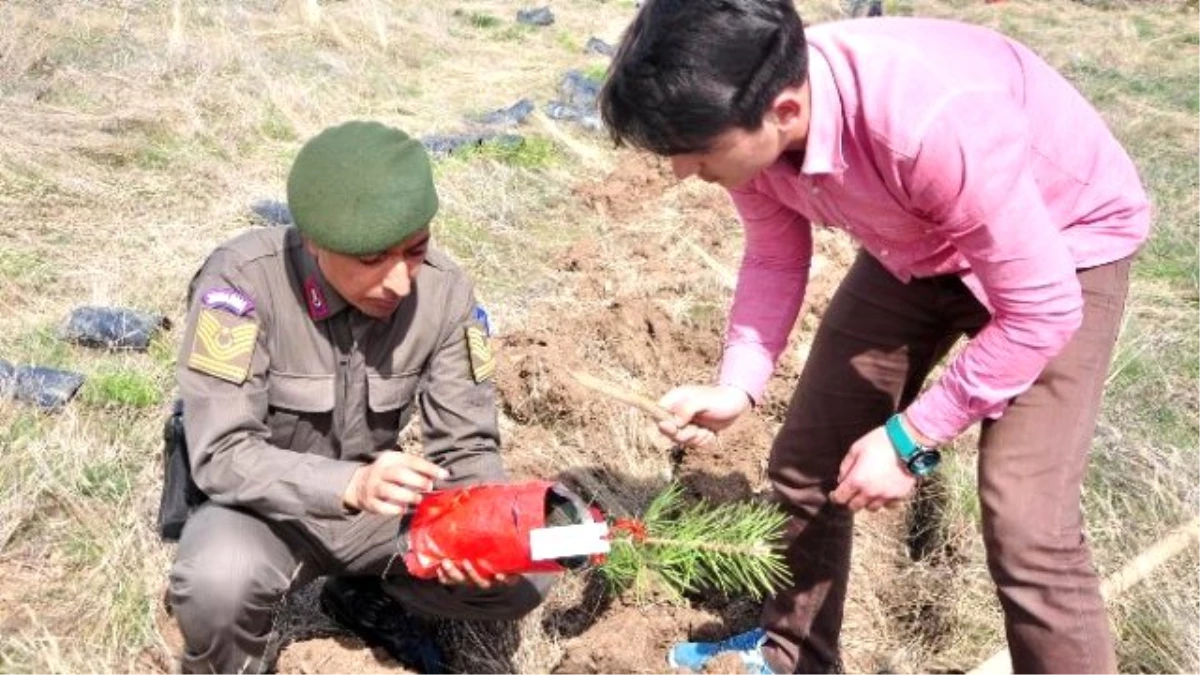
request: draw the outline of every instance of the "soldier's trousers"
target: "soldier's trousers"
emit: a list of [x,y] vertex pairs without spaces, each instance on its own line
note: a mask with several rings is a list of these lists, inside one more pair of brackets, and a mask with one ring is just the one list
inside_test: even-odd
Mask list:
[[207,502],[194,513],[185,525],[169,580],[168,595],[186,644],[182,664],[183,672],[259,673],[271,664],[264,663],[276,608],[287,592],[323,575],[380,575],[389,568],[386,591],[416,613],[429,616],[473,620],[509,620],[523,617],[541,602],[552,581],[552,575],[528,575],[515,585],[483,590],[465,586],[445,586],[435,581],[418,580],[406,575],[402,559],[387,567],[396,549],[397,518],[363,514],[325,523],[308,523],[305,527],[269,522],[252,514]]
[[[787,555],[794,583],[765,604],[762,621],[770,637],[763,651],[776,672],[829,672],[840,668],[839,637],[850,568],[852,512],[831,502],[828,494],[836,487],[840,464],[852,443],[913,401],[930,371],[960,337],[977,333],[992,318],[956,275],[899,282],[871,257],[861,253],[828,307],[771,455],[768,471],[777,494],[792,516]],[[1116,672],[1113,639],[1083,530],[1081,490],[1100,401],[1124,307],[1130,263],[1128,259],[1078,272],[1085,302],[1083,325],[1027,392],[1015,398],[1000,419],[983,423],[979,452],[978,486],[988,566],[998,591],[1015,672]]]

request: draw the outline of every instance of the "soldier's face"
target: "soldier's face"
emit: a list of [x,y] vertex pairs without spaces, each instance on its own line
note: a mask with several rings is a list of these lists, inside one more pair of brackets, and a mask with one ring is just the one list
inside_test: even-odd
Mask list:
[[306,241],[309,252],[314,256],[325,279],[345,300],[368,316],[381,319],[389,318],[408,294],[427,253],[430,234],[426,228],[416,232],[395,246],[380,253],[364,256],[353,256],[332,252]]

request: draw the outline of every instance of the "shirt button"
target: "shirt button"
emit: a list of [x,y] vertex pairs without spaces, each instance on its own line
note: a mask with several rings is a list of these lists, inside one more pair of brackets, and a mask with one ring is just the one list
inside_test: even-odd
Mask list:
[[813,186],[811,189],[811,193],[815,195],[820,193],[820,188],[817,186]]
[[888,257],[890,253],[888,249],[882,249],[881,252],[881,256],[886,257]]

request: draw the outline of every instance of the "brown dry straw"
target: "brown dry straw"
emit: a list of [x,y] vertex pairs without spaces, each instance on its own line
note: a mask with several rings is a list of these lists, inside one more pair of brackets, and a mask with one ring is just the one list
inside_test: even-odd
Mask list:
[[[1200,537],[1200,516],[1179,527],[1131,560],[1115,573],[1104,580],[1101,586],[1101,593],[1106,600],[1110,600],[1144,580],[1158,567],[1180,553]],[[994,675],[1013,672],[1010,655],[1006,647],[970,671],[968,675]]]

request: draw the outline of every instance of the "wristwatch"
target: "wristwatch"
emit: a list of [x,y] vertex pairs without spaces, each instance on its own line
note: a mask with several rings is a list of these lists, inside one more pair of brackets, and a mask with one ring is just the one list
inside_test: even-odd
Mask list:
[[888,437],[901,460],[912,474],[919,478],[923,478],[931,474],[940,462],[941,457],[940,453],[936,448],[921,445],[912,439],[902,424],[899,414],[895,414],[887,420],[885,427]]

